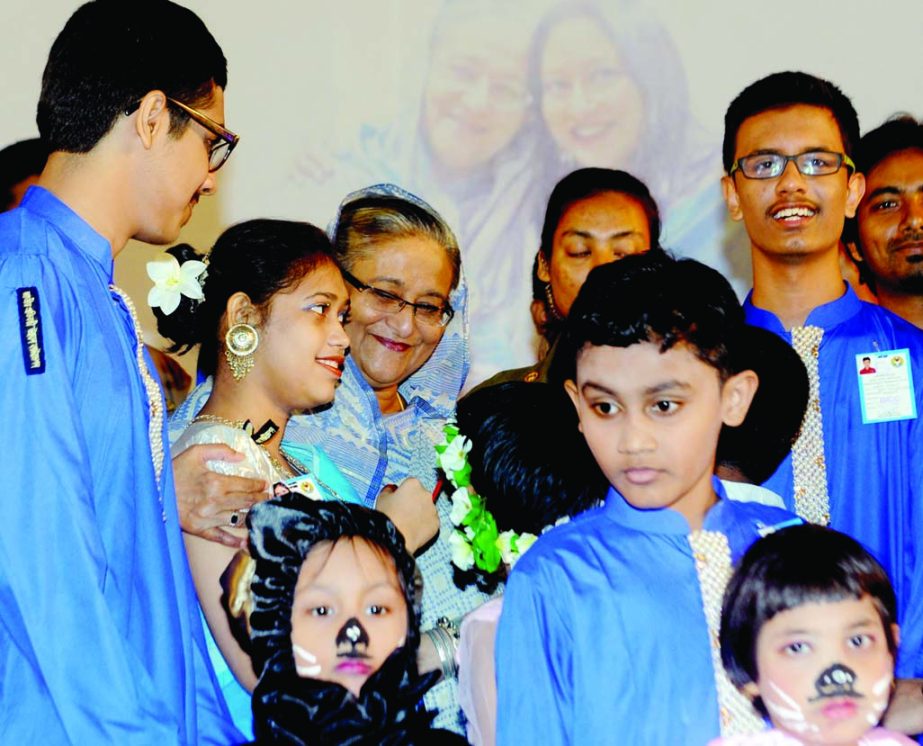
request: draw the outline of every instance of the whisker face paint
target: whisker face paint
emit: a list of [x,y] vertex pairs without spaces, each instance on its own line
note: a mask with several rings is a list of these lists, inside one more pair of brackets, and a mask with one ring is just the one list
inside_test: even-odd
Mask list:
[[322,672],[322,667],[317,662],[317,657],[304,648],[296,644],[292,644],[292,648],[295,659],[296,671],[299,676],[310,678],[316,677]]
[[872,727],[876,726],[887,707],[893,672],[893,660],[881,618],[870,596],[832,601],[808,602],[777,613],[761,625],[756,644],[757,689],[774,726],[807,745],[856,743]]
[[778,722],[783,729],[800,734],[819,731],[816,725],[808,722],[803,710],[796,700],[790,696],[772,681],[766,682],[778,700],[767,695],[763,698],[767,709],[770,713],[774,723]]
[[871,688],[871,693],[870,710],[867,714],[867,722],[872,726],[876,725],[880,720],[889,703],[893,676],[890,674],[884,676],[873,684]]

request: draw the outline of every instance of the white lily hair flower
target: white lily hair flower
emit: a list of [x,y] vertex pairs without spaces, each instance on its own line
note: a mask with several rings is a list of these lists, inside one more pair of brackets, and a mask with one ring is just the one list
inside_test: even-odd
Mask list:
[[514,562],[512,546],[512,538],[516,532],[509,530],[499,533],[496,543],[497,548],[501,555],[502,562],[511,567]]
[[520,557],[531,548],[531,547],[538,539],[537,535],[525,532],[518,537],[517,544],[517,556],[514,561]]
[[163,315],[169,315],[177,309],[182,295],[193,300],[201,301],[205,298],[198,278],[207,270],[207,264],[197,260],[187,260],[181,266],[176,258],[169,253],[147,263],[147,274],[154,283],[148,295],[148,304],[153,308],[160,308]]
[[563,515],[552,524],[545,526],[542,530],[542,535],[561,525],[569,523],[572,518],[568,515]]

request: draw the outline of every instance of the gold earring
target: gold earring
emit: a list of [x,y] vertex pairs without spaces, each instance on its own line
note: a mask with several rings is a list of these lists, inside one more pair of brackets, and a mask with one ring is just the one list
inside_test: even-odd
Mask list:
[[[543,281],[545,298],[545,307],[548,315],[552,321],[560,322],[564,320],[564,316],[557,307],[554,298],[550,280],[547,283]],[[537,254],[538,259],[538,263],[543,273],[550,278],[550,266],[541,250]]]
[[235,381],[241,381],[250,371],[254,365],[253,354],[259,345],[259,336],[257,331],[253,326],[243,323],[237,323],[228,329],[225,338],[225,355]]

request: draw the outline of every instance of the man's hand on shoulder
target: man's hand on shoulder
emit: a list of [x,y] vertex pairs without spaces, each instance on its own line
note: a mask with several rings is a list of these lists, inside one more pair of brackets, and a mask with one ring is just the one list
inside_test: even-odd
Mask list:
[[255,503],[267,497],[265,481],[246,477],[224,475],[208,470],[207,462],[215,460],[234,462],[242,460],[243,456],[227,446],[221,444],[192,446],[172,459],[179,517],[182,530],[187,533],[232,547],[245,548],[247,539],[237,537],[225,529],[231,524],[231,516],[247,510]]

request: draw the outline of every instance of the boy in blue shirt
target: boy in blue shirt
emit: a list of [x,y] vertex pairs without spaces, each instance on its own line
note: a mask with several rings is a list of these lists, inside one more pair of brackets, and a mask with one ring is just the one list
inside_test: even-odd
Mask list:
[[544,535],[520,561],[509,579],[497,639],[498,743],[702,744],[719,735],[760,730],[764,725],[751,706],[734,691],[721,666],[717,640],[721,596],[733,562],[757,537],[793,520],[786,511],[757,504],[730,502],[713,474],[718,437],[723,427],[742,423],[758,384],[756,374],[735,364],[747,330],[740,305],[727,281],[717,272],[697,262],[650,254],[629,257],[591,272],[567,319],[551,378],[562,381],[576,408],[581,432],[611,486],[604,506]]
[[[151,243],[174,243],[198,201],[217,189],[215,173],[238,140],[223,124],[227,65],[219,44],[195,14],[167,0],[138,3],[96,0],[78,7],[55,40],[44,71],[37,113],[38,128],[50,154],[37,184],[29,188],[18,208],[0,216],[0,390],[0,416],[15,437],[5,439],[0,484],[4,518],[0,536],[0,683],[0,730],[4,744],[226,744],[239,742],[208,664],[199,609],[185,554],[164,421],[164,401],[130,300],[114,284],[114,259],[131,238]],[[196,467],[186,459],[185,480]]]

